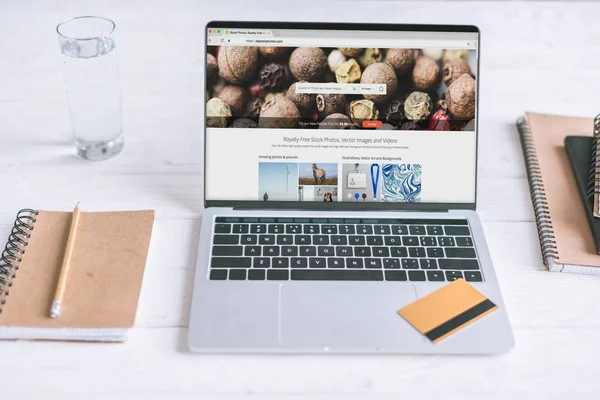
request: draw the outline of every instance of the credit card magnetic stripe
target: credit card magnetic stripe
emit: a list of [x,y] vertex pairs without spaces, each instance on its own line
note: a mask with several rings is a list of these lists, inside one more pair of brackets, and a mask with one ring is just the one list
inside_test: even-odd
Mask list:
[[482,318],[488,314],[496,310],[497,306],[493,302],[487,299],[482,302],[453,318],[447,321],[441,325],[425,333],[425,336],[429,338],[432,342],[437,343],[446,337],[476,321]]

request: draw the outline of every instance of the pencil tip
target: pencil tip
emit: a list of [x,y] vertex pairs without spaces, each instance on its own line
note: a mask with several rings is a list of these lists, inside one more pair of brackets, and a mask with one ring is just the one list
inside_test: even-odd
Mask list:
[[50,313],[50,317],[54,319],[58,318],[59,315],[61,310],[61,304],[60,300],[54,300],[52,304],[52,305]]

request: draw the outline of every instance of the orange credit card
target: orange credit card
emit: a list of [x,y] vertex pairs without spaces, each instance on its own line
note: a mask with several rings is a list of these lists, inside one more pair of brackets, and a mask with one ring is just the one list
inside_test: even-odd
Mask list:
[[437,343],[447,337],[459,331],[465,327],[498,309],[497,305],[490,300],[463,279],[459,279],[400,309],[398,313],[414,327],[433,342]]

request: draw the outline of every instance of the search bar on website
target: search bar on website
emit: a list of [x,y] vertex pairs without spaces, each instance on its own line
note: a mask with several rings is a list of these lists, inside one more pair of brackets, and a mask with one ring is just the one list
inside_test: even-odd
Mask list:
[[298,82],[296,85],[296,93],[301,94],[358,94],[356,95],[365,94],[370,94],[387,95],[387,84],[355,84],[333,83],[322,83]]

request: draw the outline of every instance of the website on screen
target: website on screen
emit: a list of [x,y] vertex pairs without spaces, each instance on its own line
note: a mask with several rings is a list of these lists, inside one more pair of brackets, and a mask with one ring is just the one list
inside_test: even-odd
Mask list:
[[265,201],[473,203],[475,199],[476,154],[477,34],[452,32],[370,32],[208,28],[206,70],[206,200]]

